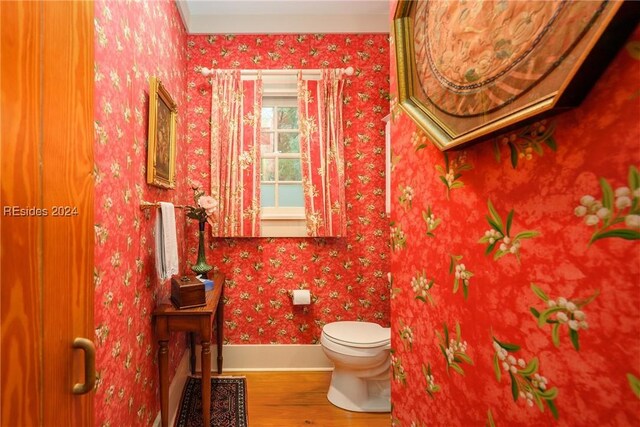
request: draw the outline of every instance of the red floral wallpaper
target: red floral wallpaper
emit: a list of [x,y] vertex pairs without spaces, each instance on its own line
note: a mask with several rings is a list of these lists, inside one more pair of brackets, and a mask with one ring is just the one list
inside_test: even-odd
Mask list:
[[640,325],[640,177],[638,171],[640,164],[640,55],[640,30],[636,32],[579,108],[470,147],[441,153],[397,106],[396,83],[392,74],[392,287],[392,378],[393,426],[545,425],[582,426],[640,424],[640,341],[637,336]]
[[[180,204],[185,203],[189,196],[186,181],[186,140],[185,57],[186,35],[174,1],[128,2],[98,0],[95,7],[95,258],[95,312],[98,377],[95,398],[95,424],[105,426],[151,425],[159,410],[156,351],[152,328],[151,315],[157,299],[168,296],[168,282],[159,283],[154,268],[154,237],[155,211],[140,211],[140,201],[169,201]],[[146,185],[146,172],[149,77],[153,75],[158,76],[178,104],[177,147],[177,185],[175,190],[165,190]],[[183,334],[172,339],[170,350],[170,368],[173,373],[185,349]],[[177,209],[178,241],[184,241],[184,214]],[[185,248],[183,243],[179,249],[181,266],[185,265]]]
[[[206,78],[195,71],[201,67],[254,69],[313,68],[338,68],[353,66],[357,72],[346,81],[343,113],[345,120],[346,195],[348,218],[347,239],[262,238],[228,239],[209,239],[208,262],[226,274],[225,341],[237,344],[306,344],[318,342],[323,324],[340,319],[359,319],[389,325],[389,291],[387,277],[389,269],[388,222],[384,210],[384,116],[388,114],[389,45],[387,35],[310,35],[227,35],[189,36],[187,41],[188,159],[188,176],[201,182],[208,182],[210,174],[210,133],[211,87]],[[287,291],[299,288],[311,289],[313,303],[307,307],[293,307]],[[188,224],[188,256],[191,263],[195,262],[197,248],[195,224]]]

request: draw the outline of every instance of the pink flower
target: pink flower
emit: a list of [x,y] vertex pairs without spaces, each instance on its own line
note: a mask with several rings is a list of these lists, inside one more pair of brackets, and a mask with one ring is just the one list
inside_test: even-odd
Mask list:
[[206,211],[207,216],[209,216],[213,214],[217,208],[218,206],[218,202],[213,197],[209,196],[203,196],[198,199],[198,205]]
[[211,196],[205,196],[201,186],[200,182],[194,180],[190,180],[189,183],[192,187],[194,192],[194,198],[195,206],[186,206],[186,215],[190,218],[198,220],[200,222],[204,222],[211,216],[215,215],[218,207],[218,200]]

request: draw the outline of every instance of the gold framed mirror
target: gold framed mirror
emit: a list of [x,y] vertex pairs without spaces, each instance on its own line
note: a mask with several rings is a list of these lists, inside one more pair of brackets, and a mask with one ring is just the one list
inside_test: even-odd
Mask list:
[[637,23],[637,2],[582,1],[572,2],[522,1],[513,0],[495,1],[413,1],[399,0],[394,18],[399,104],[442,151],[502,132],[530,119],[578,105],[626,39]]

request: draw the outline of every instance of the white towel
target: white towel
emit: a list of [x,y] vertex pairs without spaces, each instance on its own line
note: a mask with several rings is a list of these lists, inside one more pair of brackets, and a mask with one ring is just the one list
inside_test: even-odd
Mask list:
[[156,245],[156,268],[158,276],[161,280],[165,280],[178,273],[178,266],[179,264],[177,246],[175,214],[174,206],[172,203],[160,202],[160,210],[156,217],[155,235]]

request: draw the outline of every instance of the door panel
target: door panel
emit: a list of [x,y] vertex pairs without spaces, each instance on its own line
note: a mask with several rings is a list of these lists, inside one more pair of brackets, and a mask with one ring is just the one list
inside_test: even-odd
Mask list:
[[44,345],[43,366],[45,396],[44,417],[48,425],[91,426],[93,393],[82,396],[73,396],[72,389],[74,384],[84,382],[84,352],[72,348],[75,337],[93,338],[93,148],[93,6],[91,2],[43,1],[43,24],[44,45],[42,60],[44,67],[43,80],[43,205],[51,210],[43,223],[43,313]]
[[0,288],[1,369],[0,373],[2,390],[0,425],[42,425],[42,409],[41,394],[32,392],[42,384],[42,367],[40,363],[41,317],[41,278],[39,245],[42,239],[43,218],[35,216],[10,216],[5,208],[42,206],[42,183],[39,165],[40,155],[39,150],[41,114],[40,59],[41,22],[40,6],[35,2],[0,2],[1,56],[0,105],[1,141],[1,202],[0,233],[1,237],[0,258],[2,282]]
[[73,384],[84,382],[84,352],[71,348],[75,337],[93,338],[93,75],[93,2],[9,2],[1,1],[0,5],[2,30],[2,157],[2,209],[12,206],[40,209],[39,213],[26,211],[26,216],[11,216],[2,211],[1,286],[1,385],[2,403],[0,425],[93,426],[93,394],[72,395]]

